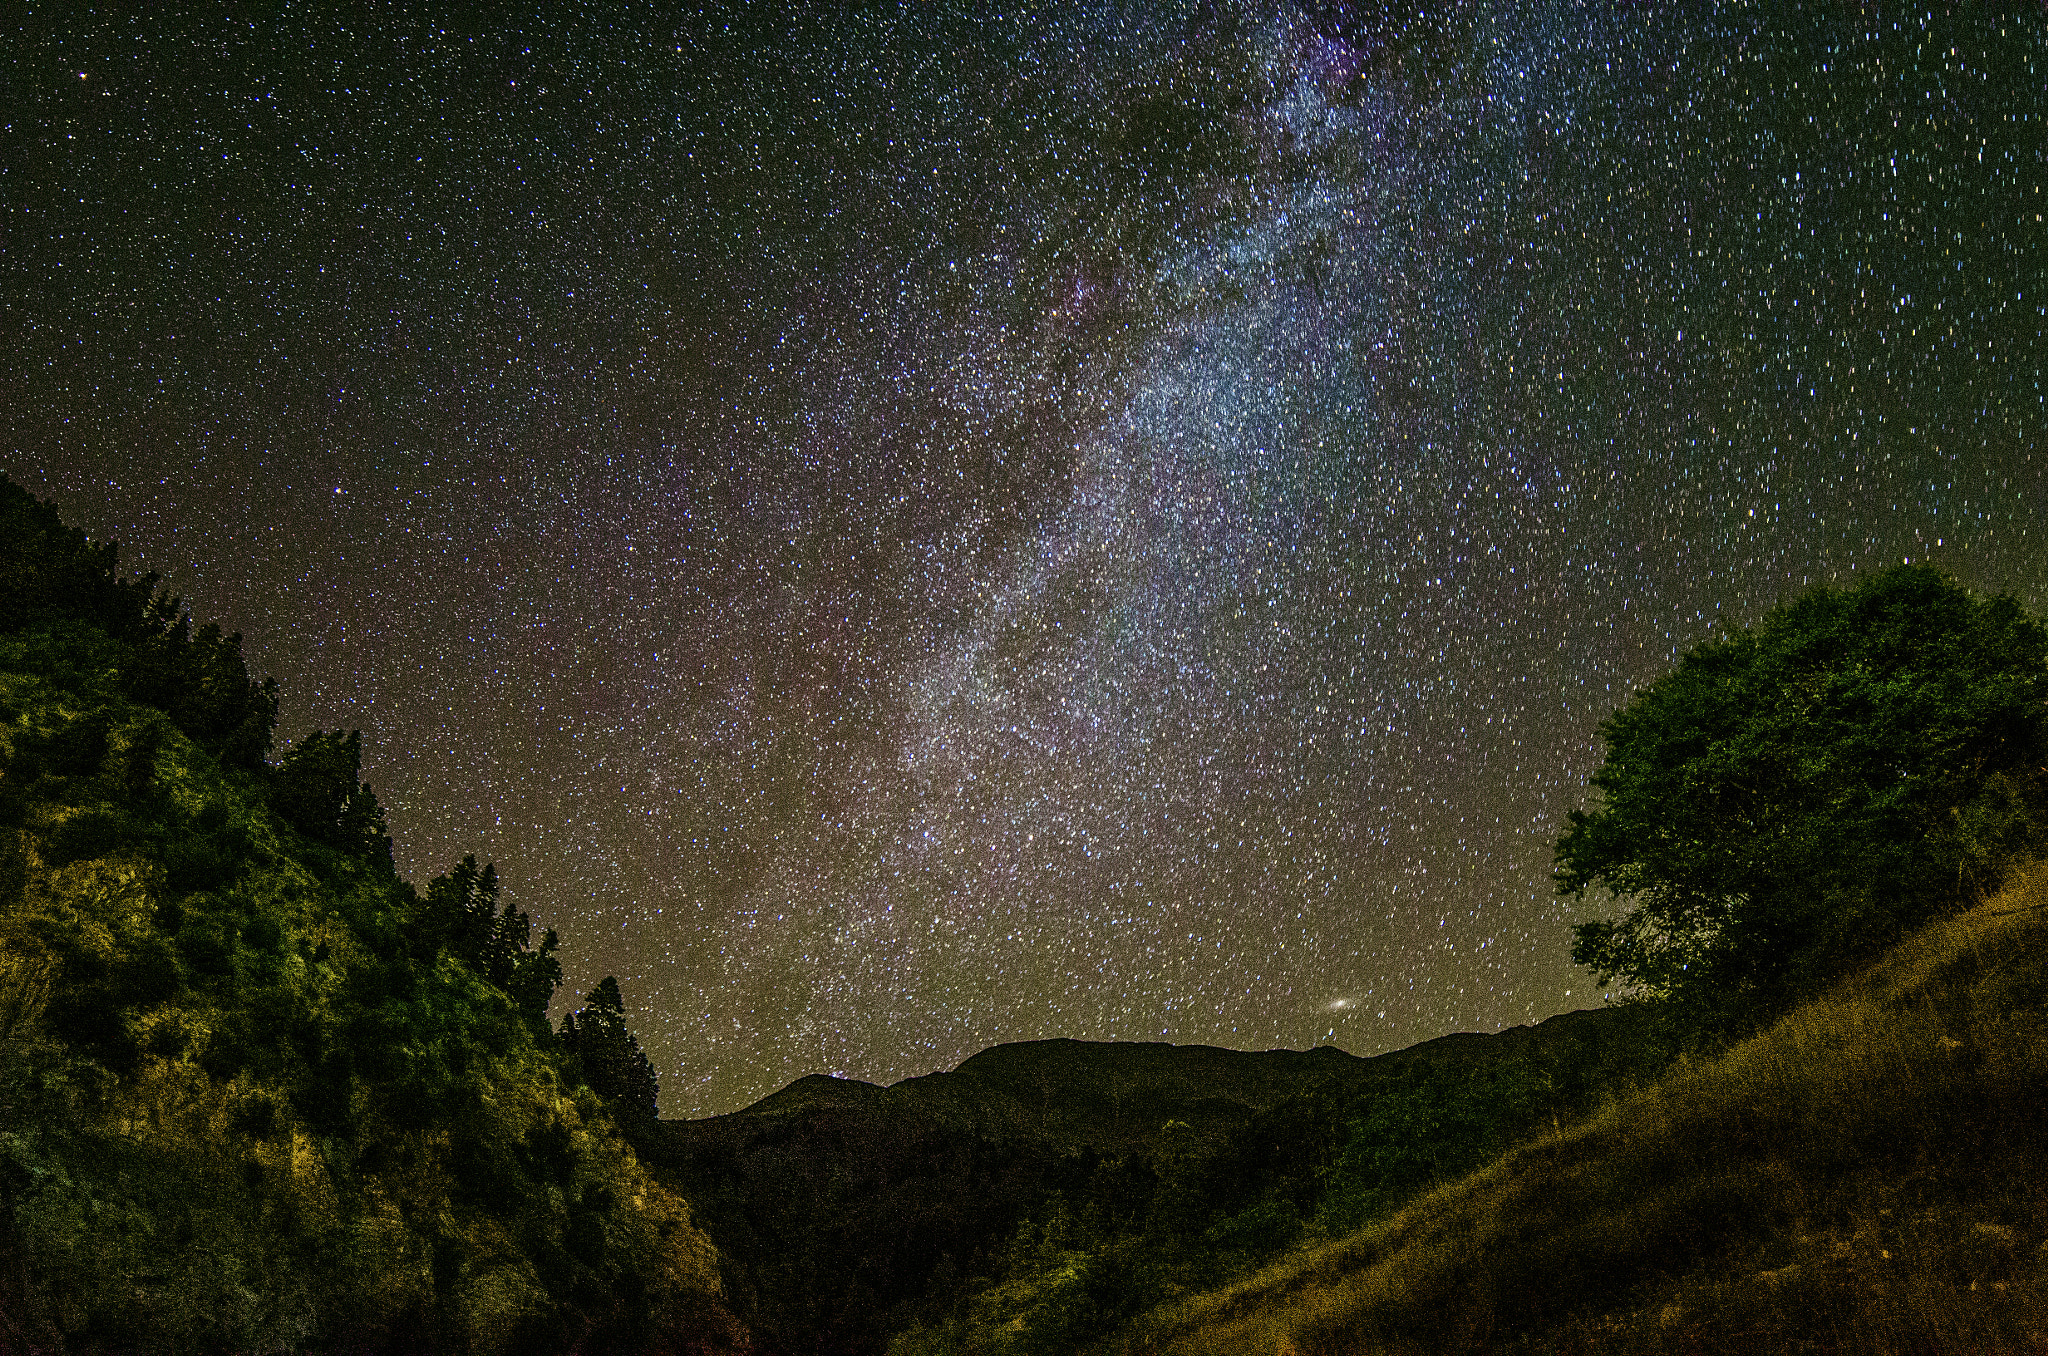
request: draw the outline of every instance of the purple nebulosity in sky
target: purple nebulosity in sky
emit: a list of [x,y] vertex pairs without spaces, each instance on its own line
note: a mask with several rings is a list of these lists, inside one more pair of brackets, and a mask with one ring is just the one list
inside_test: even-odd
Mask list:
[[674,1116],[728,1111],[811,1071],[886,1081],[945,1067],[992,1043],[1050,1036],[1382,1051],[1456,1029],[1494,1030],[1602,999],[1569,961],[1569,924],[1600,905],[1553,898],[1550,847],[1599,759],[1599,723],[1682,653],[1811,586],[1922,558],[2039,611],[2047,604],[2048,22],[2041,5],[1388,3],[734,7],[678,19],[586,4],[512,27],[313,6],[190,19],[41,13],[9,36],[0,467],[231,629],[287,692],[281,734],[357,727],[406,872],[420,884],[468,851],[497,863],[511,899],[563,933],[572,989],[617,974]]

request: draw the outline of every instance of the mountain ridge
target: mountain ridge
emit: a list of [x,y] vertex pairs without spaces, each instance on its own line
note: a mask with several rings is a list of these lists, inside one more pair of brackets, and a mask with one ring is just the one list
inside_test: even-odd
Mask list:
[[1277,1057],[1322,1061],[1327,1067],[1295,1070],[1293,1077],[1338,1076],[1346,1069],[1335,1062],[1405,1061],[1468,1057],[1484,1050],[1497,1056],[1545,1031],[1554,1036],[1569,1027],[1576,1028],[1618,1009],[1604,1007],[1567,1010],[1532,1022],[1491,1031],[1455,1031],[1373,1055],[1359,1056],[1333,1045],[1248,1051],[1201,1043],[1185,1044],[1161,1041],[1103,1041],[1058,1037],[999,1043],[972,1054],[951,1069],[936,1070],[884,1084],[827,1073],[807,1074],[743,1107],[705,1117],[662,1118],[663,1126],[703,1125],[739,1117],[793,1114],[819,1106],[862,1106],[872,1094],[884,1094],[965,1076],[984,1083],[999,1078],[998,1069],[1041,1049],[1187,1052],[1188,1059],[1265,1060]]
[[884,1084],[811,1074],[736,1112],[666,1122],[646,1161],[693,1203],[704,1229],[719,1241],[727,1288],[764,1351],[875,1353],[957,1277],[998,1269],[1014,1235],[1028,1220],[1081,1199],[1111,1202],[1104,1209],[1141,1213],[1177,1174],[1246,1156],[1272,1158],[1255,1143],[1270,1120],[1298,1140],[1303,1117],[1327,1140],[1366,1089],[1577,1057],[1571,1051],[1634,1038],[1634,1013],[1624,1008],[1583,1009],[1495,1033],[1459,1032],[1373,1056],[1355,1056],[1331,1046],[1257,1051],[1157,1042],[1098,1042],[1059,1038],[997,1044],[952,1068]]

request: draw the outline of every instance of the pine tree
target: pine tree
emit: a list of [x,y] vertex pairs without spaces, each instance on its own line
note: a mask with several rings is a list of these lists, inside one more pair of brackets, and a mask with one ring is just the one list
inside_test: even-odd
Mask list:
[[587,996],[584,1008],[563,1018],[560,1035],[565,1048],[579,1063],[586,1084],[608,1102],[624,1128],[634,1132],[650,1131],[657,1118],[658,1081],[655,1072],[626,1024],[623,1001],[615,977],[607,976]]
[[332,848],[369,859],[389,872],[392,868],[392,847],[382,810],[368,784],[359,782],[361,732],[313,731],[287,751],[272,778],[270,802],[278,814],[307,837]]

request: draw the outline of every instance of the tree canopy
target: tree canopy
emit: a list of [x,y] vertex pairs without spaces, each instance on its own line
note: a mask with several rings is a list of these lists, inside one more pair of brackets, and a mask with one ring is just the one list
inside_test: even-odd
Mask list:
[[624,1003],[615,977],[607,976],[588,994],[584,1008],[563,1018],[559,1035],[564,1048],[578,1059],[585,1083],[607,1101],[623,1128],[631,1132],[652,1130],[657,1114],[658,1080],[649,1061],[626,1024]]
[[333,849],[365,857],[390,869],[393,854],[382,810],[368,784],[358,781],[361,759],[361,733],[313,731],[286,752],[272,779],[270,801],[274,812],[308,837]]
[[2048,633],[2009,596],[1979,597],[1931,566],[1898,566],[1853,589],[1820,588],[1773,610],[1751,629],[1698,647],[1602,725],[1607,757],[1592,779],[1600,802],[1570,815],[1556,848],[1557,888],[1575,898],[1598,886],[1625,904],[1620,916],[1577,926],[1572,959],[1642,995],[1738,1006],[1784,1000],[1871,954],[1911,927],[1995,887],[2009,864],[2041,850],[2048,821]]

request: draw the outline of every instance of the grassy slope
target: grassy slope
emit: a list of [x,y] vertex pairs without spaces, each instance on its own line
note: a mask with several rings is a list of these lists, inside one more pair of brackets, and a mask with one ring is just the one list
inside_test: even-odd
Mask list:
[[1995,900],[1915,935],[1875,967],[1717,1058],[1678,1066],[1660,1082],[1344,1238],[1303,1250],[1237,1284],[1152,1313],[1121,1336],[1124,1350],[1164,1353],[1442,1352],[1503,1349],[1565,1352],[2040,1351],[2048,1339],[2048,999],[2048,869],[2033,869]]
[[650,1349],[734,1339],[717,1297],[716,1256],[679,1199],[648,1178],[594,1096],[566,1081],[505,996],[444,955],[430,970],[410,965],[400,947],[412,897],[373,865],[307,843],[266,809],[258,778],[219,765],[154,710],[123,700],[91,665],[67,668],[37,641],[0,637],[0,1350],[564,1349],[600,1317],[650,1337]]

